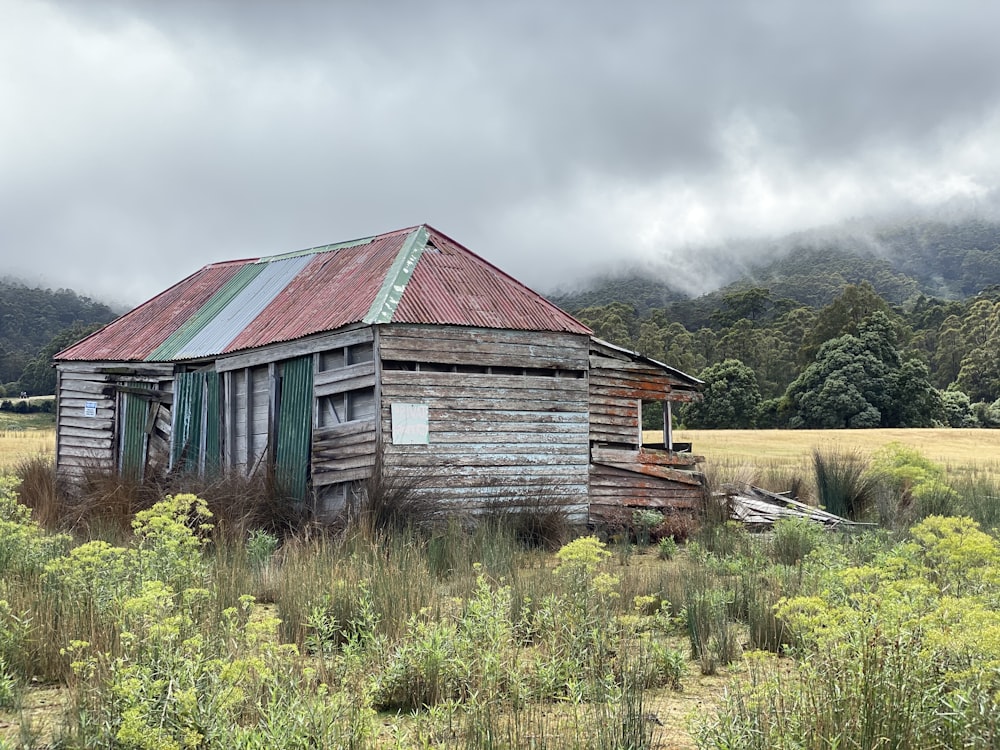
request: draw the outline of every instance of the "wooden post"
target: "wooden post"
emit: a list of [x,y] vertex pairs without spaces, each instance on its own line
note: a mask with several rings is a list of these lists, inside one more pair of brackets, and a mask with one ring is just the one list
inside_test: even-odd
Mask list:
[[671,403],[668,399],[663,402],[663,426],[664,446],[667,451],[673,451],[672,424],[672,414]]

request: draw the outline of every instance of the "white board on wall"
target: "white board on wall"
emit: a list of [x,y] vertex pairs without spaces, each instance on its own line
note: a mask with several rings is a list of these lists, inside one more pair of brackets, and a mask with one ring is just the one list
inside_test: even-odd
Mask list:
[[426,404],[391,403],[392,441],[394,445],[416,445],[429,443],[428,416],[428,408]]

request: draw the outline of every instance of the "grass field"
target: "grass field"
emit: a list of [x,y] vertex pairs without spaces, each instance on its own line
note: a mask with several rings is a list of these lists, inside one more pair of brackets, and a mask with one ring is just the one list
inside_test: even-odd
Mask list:
[[735,475],[748,478],[795,476],[806,478],[812,476],[812,458],[814,451],[833,452],[857,452],[867,457],[889,443],[898,442],[913,448],[929,459],[945,467],[949,478],[958,479],[975,475],[986,475],[1000,480],[1000,430],[940,429],[811,430],[679,430],[673,435],[676,441],[693,443],[693,453],[706,457],[705,471],[723,480]]
[[[914,448],[931,460],[944,466],[950,477],[959,478],[975,474],[984,474],[1000,479],[1000,430],[954,429],[812,430],[679,430],[674,433],[675,442],[692,442],[694,453],[706,457],[705,470],[724,479],[735,474],[792,475],[809,476],[812,472],[812,455],[815,450],[853,452],[869,455],[891,442],[898,442]],[[52,414],[20,415],[2,414],[0,418],[0,471],[12,469],[22,459],[39,455],[53,456],[55,445],[54,418]],[[651,441],[660,435],[649,431],[646,438]]]
[[23,460],[37,456],[54,457],[55,443],[55,432],[53,428],[41,429],[11,429],[0,426],[0,474],[4,473],[13,469]]

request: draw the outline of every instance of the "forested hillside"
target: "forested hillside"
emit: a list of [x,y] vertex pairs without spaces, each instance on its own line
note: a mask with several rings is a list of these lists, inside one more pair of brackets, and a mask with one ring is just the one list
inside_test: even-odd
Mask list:
[[4,391],[1,395],[10,395],[26,389],[31,394],[51,392],[50,380],[54,384],[49,359],[62,342],[67,344],[117,316],[108,306],[79,295],[68,289],[55,290],[35,288],[7,279],[0,279],[0,386]]
[[669,290],[669,283],[646,279],[635,296],[621,282],[612,287],[597,283],[594,290],[616,289],[617,297],[574,294],[556,300],[593,328],[598,335],[694,374],[706,381],[706,399],[679,415],[689,428],[796,427],[1000,426],[1000,224],[971,221],[957,224],[929,223],[887,228],[862,236],[843,236],[837,241],[805,241],[748,267],[746,276],[711,294],[650,306],[657,283]]

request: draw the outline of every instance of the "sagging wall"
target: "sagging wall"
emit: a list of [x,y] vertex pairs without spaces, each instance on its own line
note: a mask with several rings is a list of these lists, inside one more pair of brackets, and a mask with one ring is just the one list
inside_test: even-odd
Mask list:
[[139,365],[132,363],[63,363],[57,367],[57,424],[56,453],[57,471],[66,478],[78,479],[88,470],[107,472],[116,471],[140,480],[150,465],[166,465],[168,460],[173,378],[171,366]]
[[398,476],[411,478],[418,492],[436,499],[458,503],[473,511],[495,502],[544,502],[546,497],[562,501],[577,518],[586,519],[589,454],[588,385],[587,373],[588,337],[582,335],[457,327],[393,325],[378,328],[377,346],[381,363],[379,416],[385,464]]
[[699,397],[696,387],[670,371],[639,356],[596,341],[592,344],[590,355],[591,462],[589,487],[591,523],[627,522],[634,509],[650,508],[668,512],[692,513],[700,506],[704,493],[704,479],[694,468],[701,458],[669,451],[643,448],[641,428],[642,401],[687,402]]

